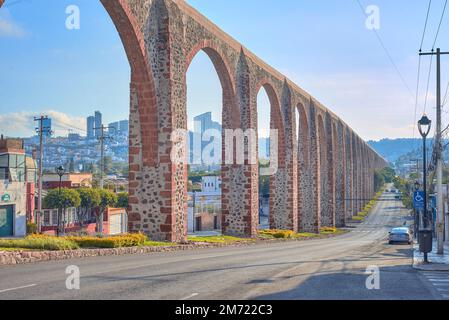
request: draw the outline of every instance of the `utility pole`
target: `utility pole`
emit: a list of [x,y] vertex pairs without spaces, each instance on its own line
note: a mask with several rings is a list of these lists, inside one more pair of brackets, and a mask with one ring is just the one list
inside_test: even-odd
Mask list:
[[36,118],[35,116],[34,121],[38,123],[36,130],[39,136],[39,156],[38,179],[38,212],[36,216],[36,221],[38,232],[42,231],[41,230],[41,224],[42,202],[42,192],[43,184],[42,180],[43,172],[43,138],[44,134],[51,134],[50,128],[46,127],[44,129],[44,121],[48,120],[48,116],[41,116]]
[[435,144],[436,148],[437,176],[437,184],[436,188],[437,192],[437,218],[436,229],[438,254],[440,255],[444,254],[444,216],[443,193],[442,185],[443,173],[442,135],[441,102],[441,55],[449,55],[449,52],[441,52],[441,48],[437,48],[436,53],[433,49],[430,53],[424,53],[420,52],[420,55],[436,55],[437,65],[437,82],[436,86],[437,114],[436,139]]
[[107,129],[108,130],[112,128],[113,127],[107,127],[103,125],[102,126],[98,128],[99,127],[94,128],[94,132],[97,130],[101,130],[101,133],[98,139],[99,139],[100,143],[100,150],[101,148],[100,155],[100,189],[104,189],[104,164],[105,144],[105,140],[112,138],[108,135],[105,135],[105,130]]

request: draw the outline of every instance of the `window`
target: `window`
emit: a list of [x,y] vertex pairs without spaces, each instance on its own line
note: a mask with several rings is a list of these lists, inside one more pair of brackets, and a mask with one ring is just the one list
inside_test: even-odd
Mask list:
[[0,167],[8,167],[8,155],[6,154],[2,155],[0,155]]
[[25,176],[25,156],[23,155],[10,154],[0,155],[0,180],[8,180],[12,182],[24,182],[26,177]]

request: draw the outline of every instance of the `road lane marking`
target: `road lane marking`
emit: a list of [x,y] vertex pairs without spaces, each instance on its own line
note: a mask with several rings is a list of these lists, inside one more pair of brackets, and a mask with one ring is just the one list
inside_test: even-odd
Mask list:
[[194,293],[190,295],[179,300],[181,300],[181,301],[190,299],[199,295],[199,293]]
[[432,282],[444,282],[448,283],[449,281],[449,279],[436,279],[432,278],[434,279],[428,279]]
[[33,284],[29,285],[18,287],[6,289],[0,290],[0,293],[4,293],[6,292],[13,291],[17,290],[24,289],[32,287],[37,286],[37,284]]

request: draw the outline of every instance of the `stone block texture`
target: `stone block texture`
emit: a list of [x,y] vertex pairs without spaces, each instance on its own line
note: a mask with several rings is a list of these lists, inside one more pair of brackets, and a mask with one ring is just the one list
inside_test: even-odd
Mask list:
[[[272,228],[318,232],[321,226],[342,226],[374,195],[373,178],[374,170],[387,166],[386,162],[365,143],[357,134],[332,112],[283,75],[268,65],[182,0],[100,0],[110,16],[122,40],[131,67],[130,106],[129,188],[130,192],[129,219],[129,230],[145,232],[154,240],[184,242],[187,238],[187,163],[172,162],[171,156],[182,142],[174,139],[172,134],[175,130],[187,128],[187,98],[186,73],[193,58],[201,49],[209,56],[219,77],[223,92],[223,129],[257,129],[257,96],[262,87],[267,91],[271,105],[271,127],[279,131],[278,171],[271,177],[270,222]],[[246,160],[244,164],[224,164],[222,168],[222,227],[225,234],[252,238],[257,235],[259,204],[258,185],[259,165],[249,162],[251,145],[245,144]],[[295,124],[297,111],[299,115],[299,122]]]

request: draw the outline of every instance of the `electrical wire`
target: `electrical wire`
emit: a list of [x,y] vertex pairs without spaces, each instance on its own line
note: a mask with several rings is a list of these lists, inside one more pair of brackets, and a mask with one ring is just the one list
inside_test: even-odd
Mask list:
[[[414,94],[405,80],[405,79],[396,64],[385,44],[380,35],[377,31],[376,29],[373,29],[375,35],[386,54],[390,62],[393,66],[396,72],[401,80],[403,84],[409,92],[410,96],[414,98]],[[356,0],[366,19],[368,16],[360,0]]]
[[439,24],[435,38],[432,48],[433,49],[435,49],[435,47],[439,34],[443,20],[447,6],[448,0],[445,0],[445,2],[442,14],[440,20]]

